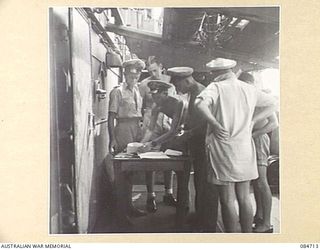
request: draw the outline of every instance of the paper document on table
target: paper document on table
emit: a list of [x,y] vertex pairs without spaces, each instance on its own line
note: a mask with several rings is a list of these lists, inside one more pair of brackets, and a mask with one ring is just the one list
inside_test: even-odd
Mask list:
[[164,153],[164,152],[148,152],[144,153],[140,153],[138,154],[141,159],[167,159],[171,158]]
[[180,151],[169,149],[168,149],[164,152],[166,155],[173,156],[181,156],[184,154]]

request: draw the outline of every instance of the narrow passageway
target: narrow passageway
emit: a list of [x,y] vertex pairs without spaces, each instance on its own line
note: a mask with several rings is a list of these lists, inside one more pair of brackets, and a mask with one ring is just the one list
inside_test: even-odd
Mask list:
[[[224,181],[245,182],[245,195],[249,190],[249,182],[258,176],[254,174],[256,168],[254,147],[249,143],[233,146],[234,141],[243,141],[236,136],[244,134],[248,143],[252,134],[232,132],[240,130],[247,131],[254,119],[254,108],[269,102],[279,120],[279,108],[276,104],[279,100],[279,7],[228,7],[224,9],[213,7],[191,8],[118,8],[105,6],[101,8],[53,7],[49,9],[50,101],[50,234],[93,233],[171,233],[194,232],[195,189],[205,196],[203,181],[209,174],[205,160],[209,151],[211,167],[219,166],[226,171]],[[132,183],[134,184],[132,194],[134,206],[145,211],[147,198],[146,181],[149,185],[149,198],[153,197],[152,178],[146,180],[144,171],[176,171],[173,189],[176,196],[179,189],[178,217],[175,208],[163,204],[164,186],[163,173],[155,182],[157,211],[138,218],[132,218],[130,228],[120,228],[120,220],[125,224],[131,222],[126,218],[132,214],[139,215],[139,211],[132,209],[128,212]],[[280,233],[279,168],[278,164],[267,178],[273,189],[272,222],[274,233]],[[132,143],[138,143],[146,154],[154,150],[178,149],[181,158],[161,152],[153,153],[150,163],[140,155],[116,157],[118,153],[126,154]],[[266,156],[275,155],[279,158],[279,129],[267,132],[266,125],[259,129],[270,136],[270,151]],[[233,180],[233,172],[228,172],[229,166],[223,166],[236,154],[251,164],[235,161],[231,164],[244,170],[246,176],[238,176]],[[212,124],[210,118],[217,110],[211,110],[211,106],[222,107],[214,104],[223,99],[225,104],[224,108],[232,107],[231,112],[220,112],[215,118],[224,117],[220,122]],[[218,140],[213,140],[215,136],[229,137],[229,131],[232,138],[228,147],[218,144],[213,147],[222,150],[207,150]],[[238,78],[245,73],[249,74],[257,82],[253,86]],[[191,165],[198,179],[195,188],[192,173],[189,183],[190,196],[188,205],[188,192],[187,187]],[[229,82],[232,87],[218,92],[213,90],[223,81]],[[220,209],[216,232],[224,233]],[[232,225],[238,223],[232,205],[227,209],[232,211]],[[166,178],[166,193],[171,193],[171,183]],[[256,208],[252,187],[250,192],[253,208]],[[200,194],[197,203],[200,208],[204,207]],[[243,232],[250,232],[250,221]],[[131,174],[141,176],[132,181]],[[227,122],[222,113],[230,115]],[[245,89],[247,94],[245,99],[241,94]],[[258,99],[258,92],[261,99],[259,104],[254,100]],[[269,117],[266,124],[273,125]],[[186,209],[190,212],[186,222]]]

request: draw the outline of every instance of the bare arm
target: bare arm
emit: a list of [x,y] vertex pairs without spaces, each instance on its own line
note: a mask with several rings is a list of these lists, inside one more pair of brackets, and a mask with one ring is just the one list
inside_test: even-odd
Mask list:
[[259,121],[260,121],[269,117],[276,111],[277,107],[277,105],[276,104],[272,104],[272,105],[261,108],[260,111],[255,113],[255,115],[254,115],[252,120],[253,124],[254,124]]
[[272,131],[278,127],[279,126],[277,118],[275,113],[274,113],[266,119],[269,121],[263,126],[263,127],[256,130],[252,133],[252,135],[254,138],[259,136],[263,134],[266,134]]
[[149,126],[148,126],[144,136],[142,140],[141,141],[142,143],[150,141],[151,138],[153,133],[154,127],[155,127],[159,112],[159,110],[157,106],[155,104],[152,109],[151,118],[150,117],[150,122]]
[[114,125],[116,117],[116,113],[112,112],[109,112],[108,115],[108,124],[109,140],[109,152],[114,152],[116,144],[115,137]]
[[150,141],[151,138],[153,133],[152,130],[151,131],[148,127],[147,129],[142,140],[141,139],[141,143],[144,143]]
[[108,123],[109,143],[109,152],[113,153],[114,152],[117,145],[115,137],[115,131],[114,126],[119,107],[120,100],[119,91],[117,88],[114,88],[110,93],[109,107],[108,118]]
[[141,84],[142,86],[142,82],[139,87],[139,91],[142,98],[142,115],[143,117],[145,112],[146,106],[146,96],[145,92],[142,87]]
[[164,142],[176,134],[177,131],[179,126],[180,116],[182,112],[183,106],[183,102],[181,101],[179,101],[175,107],[174,115],[173,116],[171,125],[169,131],[168,131],[162,135],[157,138],[153,140],[153,143],[158,144],[160,144]]
[[163,115],[163,119],[162,124],[164,132],[165,131],[169,131],[171,127],[171,123],[172,123],[171,119],[165,115]]
[[209,106],[210,104],[204,100],[200,98],[196,98],[195,103],[195,105],[194,103],[196,109],[199,113],[202,118],[207,121],[209,125],[211,125],[216,136],[220,139],[225,139],[229,138],[229,132],[222,127],[222,126],[216,119],[212,114],[210,108],[209,110]]
[[278,102],[276,99],[269,94],[263,93],[262,91],[258,91],[256,107],[260,107],[259,111],[254,114],[252,122],[254,124],[259,121],[265,119],[266,119],[272,115],[277,110]]

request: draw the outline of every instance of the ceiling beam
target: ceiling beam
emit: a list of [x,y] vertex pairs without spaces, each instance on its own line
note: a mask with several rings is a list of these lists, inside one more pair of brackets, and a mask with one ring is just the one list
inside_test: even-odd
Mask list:
[[[115,33],[123,36],[129,39],[137,40],[143,42],[149,42],[159,44],[159,46],[172,47],[179,50],[179,49],[189,47],[194,49],[205,50],[197,43],[192,41],[184,42],[179,42],[165,41],[162,39],[162,35],[135,29],[121,25],[117,25],[109,23],[104,27],[106,31]],[[221,48],[215,48],[214,50],[212,49],[217,56],[232,58],[236,60],[240,60],[248,63],[253,62],[262,66],[267,67],[278,68],[279,66],[278,62],[274,61],[267,61],[248,54],[240,53],[237,51],[226,50]],[[152,51],[149,52],[152,54]]]
[[[198,11],[199,11],[199,14],[204,12],[210,15],[211,14],[218,14],[216,13],[224,14],[228,16],[238,17],[244,19],[257,22],[264,23],[276,24],[279,23],[279,16],[280,8],[276,6],[272,7],[227,7],[203,8],[199,8],[193,9],[189,11],[188,9],[182,9],[179,12],[179,8],[176,9],[178,14],[185,15],[185,11],[187,13],[193,10]],[[191,14],[195,16],[195,13]]]
[[[168,42],[164,43],[158,42],[147,45],[148,41],[127,36],[127,44],[130,49],[134,53],[138,54],[150,55],[154,55],[157,51],[163,56],[170,57],[171,59],[168,61],[176,61],[175,64],[187,63],[188,62],[191,64],[197,64],[197,61],[210,60],[211,56],[228,58],[249,63],[253,66],[255,65],[259,65],[266,68],[278,68],[279,66],[278,61],[263,60],[252,55],[241,53],[237,51],[226,50],[221,48],[212,49],[208,49],[204,48],[197,43],[194,42],[184,43],[185,44],[179,43]],[[199,68],[201,71],[204,68],[192,66],[195,68]],[[172,57],[178,56],[178,58],[173,58]]]
[[162,35],[157,34],[149,32],[143,31],[137,29],[129,28],[125,26],[121,25],[117,25],[109,23],[105,26],[105,29],[106,31],[116,33],[116,34],[141,40],[142,39],[151,42],[156,42],[161,43],[162,41]]

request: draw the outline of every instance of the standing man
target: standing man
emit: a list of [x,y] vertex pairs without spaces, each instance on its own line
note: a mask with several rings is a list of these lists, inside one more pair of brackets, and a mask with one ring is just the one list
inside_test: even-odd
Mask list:
[[[169,96],[174,96],[176,93],[175,87],[169,83],[170,79],[170,75],[163,74],[163,67],[159,60],[154,56],[149,56],[146,62],[146,67],[150,76],[142,81],[139,85],[139,89],[143,100],[143,135],[145,134],[150,124],[151,114],[152,108],[155,104],[152,98],[148,84],[151,80],[160,80],[166,82],[169,86],[167,91]],[[155,212],[157,209],[155,199],[154,185],[155,177],[155,172],[146,172],[147,198],[147,202],[146,206],[148,212]],[[163,200],[165,204],[171,206],[175,206],[177,202],[173,194],[173,190],[172,186],[173,180],[173,171],[164,171],[164,178],[165,194]],[[165,115],[162,112],[158,117],[155,126],[157,127],[153,132],[153,137],[155,138],[165,133],[170,130],[171,120]]]
[[[145,63],[139,59],[133,59],[123,63],[125,82],[121,84],[110,92],[110,94],[108,124],[108,128],[110,140],[109,147],[109,152],[119,153],[125,149],[128,143],[140,141],[142,135],[139,123],[142,117],[141,111],[142,107],[142,99],[137,84],[139,77],[140,79],[141,70],[145,67]],[[122,211],[127,216],[136,217],[146,215],[145,212],[134,207],[132,203],[132,175],[127,173],[123,176],[125,187],[121,187],[124,191],[124,198],[126,201],[126,211]]]
[[[187,111],[187,102],[177,96],[168,96],[168,89],[172,86],[169,84],[159,80],[151,80],[148,84],[155,104],[152,109],[152,112],[150,124],[141,142],[144,142],[144,151],[149,151],[153,148],[160,146],[161,150],[171,149],[178,150],[185,154],[186,150],[185,143],[179,143],[179,139],[177,140],[180,134],[182,125],[183,125]],[[188,188],[190,165],[186,160],[184,171],[178,171],[177,174],[178,184],[186,191],[184,192],[180,191],[183,189],[178,188],[178,211],[176,219],[176,223],[184,227],[184,220],[188,212],[189,194],[189,190]],[[158,118],[161,112],[173,120],[169,130],[163,134],[155,138],[153,136]]]
[[[231,69],[236,66],[236,61],[221,58],[217,58],[206,64],[207,68],[211,70],[214,80],[197,98],[195,102],[196,107],[201,116],[208,122],[208,126],[206,138],[206,145],[207,153],[211,166],[208,171],[208,177],[209,185],[216,185],[219,191],[224,225],[227,232],[236,232],[237,228],[237,224],[240,219],[241,230],[244,234],[252,231],[253,211],[249,194],[250,186],[250,181],[258,178],[255,147],[252,137],[252,128],[255,123],[270,116],[276,110],[277,106],[276,100],[271,96],[264,93],[249,85],[238,80]],[[235,204],[236,199],[238,201],[240,218],[236,214]],[[254,114],[255,107],[261,107],[258,113]]]
[[[207,199],[207,186],[206,188],[207,166],[205,144],[206,129],[207,125],[205,120],[196,111],[194,105],[196,98],[205,88],[203,85],[198,82],[192,77],[193,69],[189,67],[175,67],[168,69],[167,73],[171,76],[171,81],[175,86],[177,91],[188,95],[189,102],[188,103],[188,111],[184,128],[185,129],[184,133],[190,154],[193,160],[192,163],[194,171],[194,183],[196,195],[195,198],[195,205],[196,213],[194,225],[196,230],[216,232],[218,200],[217,190],[211,190],[210,195],[213,199]],[[208,204],[208,200],[213,204]],[[209,207],[211,211],[208,211]],[[209,216],[210,220],[207,220]]]
[[[254,193],[256,204],[256,213],[254,217],[254,222],[255,226],[252,232],[263,233],[273,233],[273,228],[271,224],[272,195],[269,184],[268,185],[267,175],[268,159],[270,155],[270,141],[268,133],[272,131],[278,127],[278,121],[275,113],[266,119],[258,122],[254,125],[253,130],[252,137],[253,135],[256,151],[257,163],[259,178],[253,181]],[[255,81],[253,76],[250,73],[242,72],[238,79],[254,86],[255,86]]]

